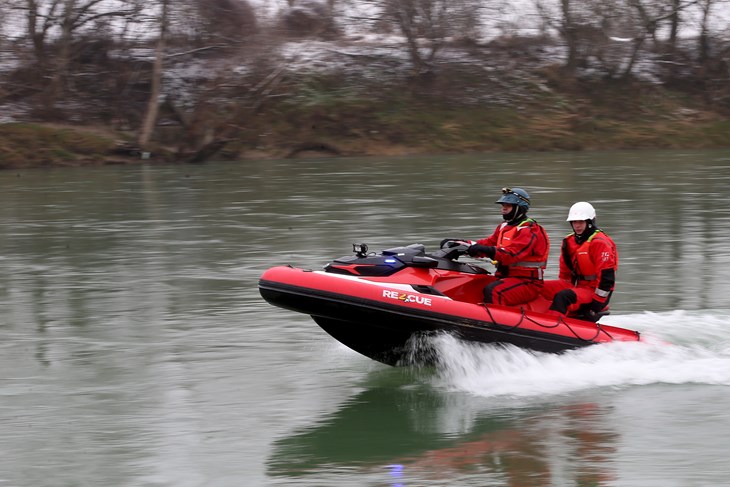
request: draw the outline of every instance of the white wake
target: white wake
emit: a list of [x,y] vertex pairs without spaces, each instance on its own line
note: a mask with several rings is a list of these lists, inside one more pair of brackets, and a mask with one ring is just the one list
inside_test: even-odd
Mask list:
[[593,346],[556,355],[532,352],[517,348],[467,343],[445,336],[435,338],[435,344],[442,359],[435,379],[439,386],[484,397],[524,397],[561,395],[594,388],[618,388],[659,383],[683,384],[688,383],[715,385],[730,385],[730,313],[714,310],[710,312],[678,311],[663,313],[647,313],[607,317],[605,324],[639,330],[642,334],[642,342],[620,343]]

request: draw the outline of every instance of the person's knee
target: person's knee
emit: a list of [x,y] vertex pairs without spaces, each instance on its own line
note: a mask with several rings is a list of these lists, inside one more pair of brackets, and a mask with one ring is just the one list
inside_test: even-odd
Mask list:
[[[483,290],[484,304],[493,304],[495,301],[495,297],[496,293],[495,288],[500,285],[500,281],[494,281],[485,287]],[[499,300],[496,302],[499,303]]]
[[573,290],[569,289],[565,289],[557,293],[554,297],[551,305],[549,309],[558,312],[562,314],[566,314],[569,307],[577,302],[577,295]]

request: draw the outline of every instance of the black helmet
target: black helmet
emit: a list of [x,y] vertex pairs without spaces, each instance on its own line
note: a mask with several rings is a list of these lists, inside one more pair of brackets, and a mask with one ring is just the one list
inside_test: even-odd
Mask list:
[[530,206],[530,198],[528,193],[524,189],[518,188],[511,189],[509,188],[502,188],[502,196],[494,203],[500,204],[504,203],[508,204],[517,205],[523,207],[526,211]]

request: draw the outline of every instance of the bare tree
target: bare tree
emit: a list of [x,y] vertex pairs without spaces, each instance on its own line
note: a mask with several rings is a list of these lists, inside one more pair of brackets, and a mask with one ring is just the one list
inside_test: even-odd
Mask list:
[[609,78],[628,77],[632,71],[644,45],[647,36],[653,36],[656,29],[655,15],[639,0],[560,0],[557,12],[552,12],[548,3],[538,0],[537,5],[545,22],[555,30],[565,43],[566,52],[565,71],[573,76],[580,69],[592,69]]
[[676,51],[677,41],[680,28],[680,14],[683,2],[682,0],[668,0],[668,4],[669,8],[668,17],[670,20],[670,32],[668,44],[671,55]]
[[592,68],[601,70],[605,76],[616,77],[630,55],[633,40],[642,37],[638,32],[640,29],[625,0],[560,0],[560,18],[553,24],[566,45],[566,53],[565,71],[574,74],[578,68]]
[[[8,19],[8,9],[5,0],[0,0],[0,19]],[[5,39],[6,33],[5,31],[7,26],[4,21],[0,23],[0,45]]]
[[[36,60],[40,69],[44,71],[47,65],[47,44],[50,31],[57,26],[57,11],[60,7],[59,1],[54,1],[44,5],[40,2],[35,0],[25,0],[27,12],[26,16],[27,24],[26,26],[28,38],[31,40]],[[20,9],[23,2],[18,1],[15,8]]]
[[386,18],[395,23],[405,39],[416,74],[421,75],[433,72],[433,63],[438,53],[445,45],[449,37],[463,34],[465,25],[473,24],[476,15],[478,3],[473,0],[383,0],[383,12]]
[[[239,54],[247,45],[244,41],[258,31],[254,10],[247,0],[188,0],[182,1],[158,0],[163,14],[158,20],[160,35],[158,39],[147,110],[139,133],[138,142],[141,148],[146,148],[154,134],[158,111],[163,107],[170,111],[179,122],[183,133],[177,148],[178,155],[188,160],[204,159],[203,153],[213,153],[212,146],[223,146],[227,140],[220,142],[215,136],[220,130],[221,120],[227,120],[230,114],[222,115],[216,111],[216,106],[235,111],[238,99],[226,99],[226,89],[237,84],[239,76],[230,68],[241,60]],[[181,80],[175,67],[199,64],[205,69],[193,83]],[[170,88],[172,84],[185,86],[185,100],[180,100]],[[204,63],[196,62],[197,57],[205,59]]]
[[710,29],[711,11],[717,2],[714,0],[698,0],[698,6],[700,10],[699,29],[699,49],[698,56],[700,64],[706,63],[711,57],[711,34]]
[[[674,77],[678,67],[686,62],[678,45],[681,31],[690,31],[692,26],[688,25],[687,19],[692,17],[692,10],[699,11],[699,57],[703,58],[707,53],[706,48],[710,37],[709,26],[710,10],[719,0],[629,0],[630,5],[643,28],[643,34],[636,39],[637,46],[647,39],[652,40],[651,49],[660,54],[663,65],[668,67],[668,75],[670,79]],[[664,38],[659,34],[663,32]]]
[[65,88],[70,68],[73,61],[73,43],[80,36],[91,32],[103,25],[107,25],[109,20],[114,18],[128,19],[138,15],[144,5],[141,0],[7,0],[8,6],[25,17],[26,37],[31,41],[37,69],[42,75],[39,79],[50,79],[49,86],[44,90],[47,107],[52,107]]

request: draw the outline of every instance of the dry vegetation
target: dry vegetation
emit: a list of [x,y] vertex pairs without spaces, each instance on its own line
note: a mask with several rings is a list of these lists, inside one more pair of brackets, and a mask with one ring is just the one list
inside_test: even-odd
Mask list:
[[[282,13],[273,25],[261,26],[252,7],[240,0],[192,1],[176,3],[167,20],[148,23],[165,34],[161,43],[101,35],[107,31],[83,30],[64,40],[48,36],[40,46],[19,40],[4,45],[16,63],[0,74],[0,102],[20,123],[0,124],[0,168],[138,162],[142,153],[152,153],[151,162],[201,162],[211,158],[230,159],[432,153],[438,152],[730,147],[730,77],[727,64],[730,48],[718,38],[711,38],[712,50],[699,41],[668,43],[634,31],[634,43],[621,42],[611,50],[609,33],[572,17],[574,31],[527,37],[504,35],[486,42],[473,39],[473,20],[466,16],[471,0],[444,3],[436,0],[384,0],[383,14],[370,28],[383,34],[396,33],[404,39],[401,45],[344,36],[334,2],[298,1]],[[152,132],[147,140],[139,137],[157,80],[161,83]],[[404,7],[418,3],[445,7],[427,20]],[[134,0],[126,1],[128,20],[136,19]],[[565,31],[567,19],[549,18]],[[49,60],[59,56],[66,61],[63,69]],[[164,60],[156,70],[155,55]],[[456,28],[461,36],[448,35]]]

